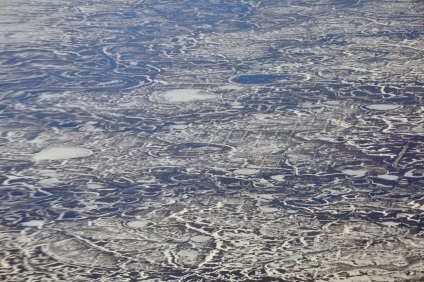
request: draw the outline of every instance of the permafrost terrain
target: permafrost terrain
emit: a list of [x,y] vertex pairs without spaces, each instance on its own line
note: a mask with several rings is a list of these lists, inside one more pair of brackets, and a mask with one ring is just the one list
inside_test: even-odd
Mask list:
[[0,170],[1,227],[0,232],[0,281],[420,281],[424,281],[424,102],[424,3],[417,0],[227,1],[221,0],[183,1],[46,1],[3,0],[0,4]]

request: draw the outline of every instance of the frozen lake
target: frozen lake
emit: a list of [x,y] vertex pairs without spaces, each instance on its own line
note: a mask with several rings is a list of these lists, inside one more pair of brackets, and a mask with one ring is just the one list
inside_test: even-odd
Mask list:
[[87,0],[40,1],[4,0],[0,2],[0,176],[1,249],[0,281],[155,282],[170,281],[424,281],[424,114],[424,7],[422,1],[411,0],[361,1],[320,0],[296,1],[222,0],[177,1]]

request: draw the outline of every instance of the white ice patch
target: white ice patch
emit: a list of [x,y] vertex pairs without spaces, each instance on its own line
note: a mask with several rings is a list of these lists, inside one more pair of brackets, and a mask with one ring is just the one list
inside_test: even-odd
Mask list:
[[255,174],[259,172],[259,170],[253,169],[239,169],[234,172],[234,173],[240,175],[250,175]]
[[379,175],[376,177],[382,179],[386,180],[390,180],[394,181],[398,179],[399,177],[400,176],[392,175]]
[[31,227],[40,227],[46,222],[43,220],[29,220],[31,221],[23,222],[21,224],[22,226]]
[[285,176],[283,175],[275,175],[271,176],[271,179],[282,182],[286,180],[284,178]]
[[260,210],[265,213],[273,213],[278,211],[278,208],[266,207],[260,207]]
[[48,160],[62,160],[66,159],[79,158],[88,156],[92,154],[92,151],[86,149],[73,147],[50,147],[52,148],[47,148],[36,154],[33,158],[33,159],[37,161]]
[[387,104],[370,104],[372,105],[367,105],[366,108],[371,110],[382,111],[386,111],[396,109],[401,107],[399,105]]
[[153,102],[170,104],[174,104],[192,102],[210,100],[215,99],[217,95],[206,93],[200,89],[175,89],[153,95],[150,99]]
[[368,170],[356,170],[346,169],[348,170],[343,170],[342,172],[350,176],[357,177],[362,177],[366,175],[367,171]]
[[41,180],[38,183],[42,185],[54,185],[60,182],[60,180],[56,178],[49,178]]
[[92,189],[98,189],[103,187],[99,184],[93,183],[89,183],[88,185],[87,183],[87,188]]
[[127,223],[127,226],[131,228],[143,228],[147,227],[150,222],[151,221],[145,220],[139,220],[135,221],[131,221]]

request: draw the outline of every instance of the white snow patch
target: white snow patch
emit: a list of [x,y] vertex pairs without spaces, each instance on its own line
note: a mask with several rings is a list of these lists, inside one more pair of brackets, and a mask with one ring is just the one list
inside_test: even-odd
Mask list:
[[190,102],[210,100],[215,99],[217,96],[213,94],[206,93],[200,89],[173,89],[175,90],[170,90],[151,96],[150,100],[153,102],[171,104],[185,103]]
[[357,177],[362,177],[366,175],[367,171],[368,170],[356,170],[346,169],[348,170],[343,170],[342,172],[350,176]]
[[394,227],[399,225],[399,223],[395,222],[382,222],[383,225],[390,227]]
[[394,181],[398,179],[400,177],[396,175],[379,175],[376,177],[381,179],[388,180],[392,180]]
[[386,111],[396,109],[401,107],[399,105],[387,104],[370,104],[372,105],[367,105],[366,108],[371,110],[382,111]]
[[250,175],[255,174],[259,172],[260,171],[255,169],[251,169],[245,168],[247,169],[239,169],[234,172],[235,174],[244,175]]
[[79,158],[88,156],[92,154],[92,151],[83,148],[69,147],[50,147],[52,148],[47,148],[34,155],[33,159],[37,161],[48,160],[62,160],[66,159]]
[[134,221],[131,221],[127,223],[127,226],[131,228],[143,228],[147,227],[150,222],[151,221],[145,220],[138,220]]
[[60,180],[56,178],[48,178],[46,179],[40,180],[38,183],[42,185],[52,185],[56,184],[60,182]]
[[278,208],[266,207],[260,207],[260,210],[265,213],[273,213],[278,211],[279,210]]
[[46,222],[43,220],[29,220],[31,221],[23,222],[21,224],[22,226],[31,227],[40,227]]
[[271,179],[282,182],[286,180],[284,178],[285,176],[283,175],[275,175],[271,176]]
[[89,183],[88,185],[87,183],[87,188],[92,189],[98,189],[103,187],[99,184],[93,183]]

